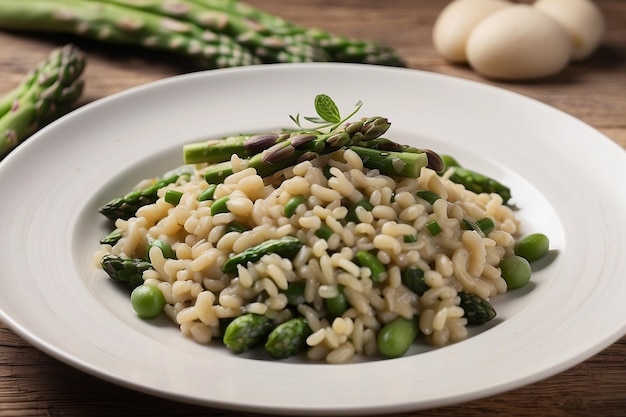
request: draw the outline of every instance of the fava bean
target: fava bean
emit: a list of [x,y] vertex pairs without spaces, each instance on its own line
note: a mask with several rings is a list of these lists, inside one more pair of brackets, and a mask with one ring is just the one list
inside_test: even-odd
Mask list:
[[508,289],[515,289],[520,288],[527,284],[530,280],[532,271],[529,263],[524,257],[513,255],[502,259],[500,266],[502,278],[507,282]]
[[531,262],[541,258],[547,254],[549,250],[549,238],[545,235],[541,233],[535,233],[524,236],[516,242],[514,249],[515,254],[524,258],[528,261]]
[[395,358],[403,356],[407,352],[411,345],[415,340],[419,332],[417,318],[411,320],[399,317],[383,326],[379,332],[377,338],[377,347],[379,352],[384,356],[388,358]]

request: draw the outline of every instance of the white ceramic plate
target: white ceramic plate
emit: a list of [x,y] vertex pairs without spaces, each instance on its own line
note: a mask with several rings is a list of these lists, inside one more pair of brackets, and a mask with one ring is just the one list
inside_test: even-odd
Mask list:
[[[85,106],[36,134],[0,164],[0,210],[1,320],[39,349],[81,370],[117,384],[167,398],[208,406],[277,414],[375,414],[441,406],[495,394],[545,378],[585,360],[626,334],[626,256],[626,194],[620,191],[626,180],[626,153],[604,136],[576,119],[540,103],[506,91],[445,76],[411,70],[339,64],[300,64],[265,66],[205,72],[176,77],[127,91]],[[92,256],[107,228],[97,209],[101,204],[125,192],[142,178],[159,175],[182,163],[181,144],[205,138],[291,126],[290,114],[314,115],[313,97],[320,92],[332,96],[341,108],[349,111],[358,100],[365,102],[359,116],[384,115],[393,123],[387,137],[455,155],[462,164],[496,178],[510,186],[526,232],[542,231],[551,237],[552,261],[536,271],[531,285],[495,300],[499,318],[465,341],[441,349],[422,352],[399,359],[336,365],[254,360],[233,355],[220,348],[201,346],[181,336],[173,325],[148,323],[135,317],[127,298],[93,266]]]

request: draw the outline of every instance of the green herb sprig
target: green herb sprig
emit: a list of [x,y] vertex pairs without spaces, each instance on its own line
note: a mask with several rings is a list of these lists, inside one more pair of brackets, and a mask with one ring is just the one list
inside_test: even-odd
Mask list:
[[[334,100],[329,96],[325,94],[317,94],[314,100],[314,106],[317,116],[304,116],[303,118],[307,121],[314,124],[319,125],[316,130],[328,129],[332,131],[352,117],[360,110],[363,104],[361,100],[356,103],[354,109],[349,115],[342,117],[338,107]],[[300,114],[295,115],[297,116],[290,115],[291,120],[301,129],[305,129],[300,120]]]

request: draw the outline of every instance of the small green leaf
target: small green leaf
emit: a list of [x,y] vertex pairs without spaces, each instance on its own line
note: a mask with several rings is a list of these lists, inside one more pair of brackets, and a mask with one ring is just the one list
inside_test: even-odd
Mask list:
[[338,108],[334,101],[328,96],[324,94],[320,94],[315,97],[314,103],[316,111],[321,118],[326,121],[332,123],[337,123],[341,121],[340,113]]
[[295,115],[297,116],[289,115],[289,116],[292,121],[299,127],[301,127],[300,118],[300,114]]

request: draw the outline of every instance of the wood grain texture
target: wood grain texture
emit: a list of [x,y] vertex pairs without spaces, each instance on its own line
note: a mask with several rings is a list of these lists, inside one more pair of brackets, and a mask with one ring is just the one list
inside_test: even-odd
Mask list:
[[[303,25],[321,28],[337,34],[375,40],[396,48],[412,68],[446,74],[490,84],[523,94],[555,107],[580,119],[602,132],[626,149],[626,0],[597,0],[607,19],[607,32],[601,47],[589,60],[572,65],[563,73],[552,79],[529,83],[507,83],[485,80],[465,66],[451,65],[440,58],[433,49],[430,36],[434,19],[447,2],[440,0],[249,0],[248,3]],[[37,350],[0,323],[0,417],[17,416],[99,416],[122,415],[145,416],[253,416],[249,414],[196,407],[146,395],[98,379],[66,365]],[[548,379],[500,395],[439,409],[394,415],[398,417],[457,416],[479,416],[616,417],[626,415],[626,336],[587,361]],[[87,84],[81,105],[139,85],[167,77],[198,70],[191,63],[135,48],[106,45],[70,37],[6,32],[0,30],[0,95],[12,89],[33,65],[45,58],[53,46],[69,41],[75,42],[88,53],[89,61],[85,76]]]

